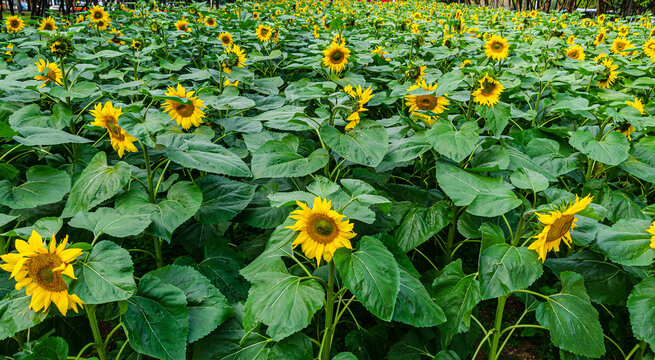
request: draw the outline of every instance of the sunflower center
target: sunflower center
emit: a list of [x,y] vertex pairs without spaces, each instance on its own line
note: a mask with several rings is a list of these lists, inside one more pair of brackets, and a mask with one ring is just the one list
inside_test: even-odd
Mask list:
[[19,26],[19,21],[15,19],[12,19],[10,23],[10,27],[14,28],[18,28]]
[[341,50],[337,50],[333,52],[330,57],[332,62],[337,64],[342,62],[344,58],[344,55],[342,51]]
[[101,19],[103,16],[104,15],[100,12],[95,12],[93,16],[94,19]]
[[56,73],[52,70],[49,70],[46,75],[46,77],[49,79],[46,81],[56,81],[56,77],[57,77]]
[[323,214],[315,214],[309,221],[308,231],[312,239],[320,243],[325,244],[329,244],[335,239],[338,234],[337,228],[336,224],[333,219]]
[[186,29],[186,25],[179,25],[179,26],[178,30],[185,31]]
[[190,117],[194,112],[195,108],[193,104],[182,104],[177,102],[173,102],[175,103],[175,108],[178,114],[179,114],[183,117]]
[[503,48],[503,44],[499,42],[493,42],[491,46],[493,51],[496,52],[501,52]]
[[496,88],[496,85],[494,81],[485,80],[482,85],[482,92],[481,90],[482,95],[487,96],[491,96],[494,92]]
[[44,30],[50,31],[54,29],[53,28],[52,24],[48,23],[46,23],[44,27]]
[[438,100],[437,102],[437,97],[431,94],[429,95],[417,95],[416,99],[416,103],[417,107],[421,110],[432,110],[437,106]]
[[575,50],[571,52],[569,56],[574,59],[577,59],[579,55],[578,53],[579,52]]
[[231,53],[228,55],[228,59],[226,61],[226,66],[230,68],[234,67],[234,66],[238,65],[239,61],[237,54]]
[[41,287],[52,292],[60,292],[68,289],[67,285],[62,278],[60,271],[52,271],[54,269],[62,264],[62,260],[55,254],[51,253],[37,255],[26,262],[29,277]]
[[267,28],[262,28],[260,32],[262,37],[263,37],[267,36],[269,32]]
[[230,44],[230,40],[227,36],[222,38],[222,43],[226,45],[229,45]]
[[574,215],[562,215],[560,218],[556,219],[552,225],[547,235],[546,242],[550,242],[555,241],[559,239],[565,235],[571,228],[573,224],[575,217]]

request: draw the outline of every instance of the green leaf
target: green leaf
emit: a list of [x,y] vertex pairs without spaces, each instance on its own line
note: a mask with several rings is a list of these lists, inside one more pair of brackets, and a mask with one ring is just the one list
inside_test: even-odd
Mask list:
[[140,114],[131,113],[127,113],[119,117],[118,123],[120,127],[146,145],[152,147],[156,147],[156,133],[164,129],[166,125],[170,122],[170,117],[165,113],[157,111],[158,112],[151,112],[147,114],[145,120],[143,118]]
[[501,102],[492,107],[479,105],[476,109],[481,116],[485,119],[485,128],[489,128],[495,136],[501,136],[505,128],[508,124],[511,117],[511,106],[507,104]]
[[467,275],[463,272],[461,259],[458,259],[443,268],[433,283],[434,293],[436,303],[440,304],[446,316],[447,321],[439,326],[442,333],[442,345],[446,346],[451,340],[454,335],[468,330],[470,325],[471,313],[474,308],[481,300],[480,285],[476,279],[476,274]]
[[98,89],[95,83],[89,82],[79,82],[74,85],[70,91],[65,90],[65,88],[60,86],[55,86],[50,89],[50,95],[59,99],[64,100],[67,98],[75,99],[79,98],[86,99],[84,98],[90,98]]
[[26,173],[26,181],[20,185],[15,186],[7,180],[0,181],[0,204],[7,206],[13,209],[31,208],[60,201],[69,191],[71,187],[71,179],[65,171],[57,170],[49,166],[43,165],[36,165],[29,168]]
[[242,327],[240,319],[228,319],[225,323],[220,326],[214,332],[195,343],[193,354],[193,360],[204,360],[208,359],[217,360],[268,360],[268,356],[270,349],[265,346],[271,341],[266,337],[255,332],[246,333]]
[[198,140],[184,140],[184,143],[179,148],[173,147],[166,147],[166,154],[168,158],[182,166],[218,174],[241,177],[251,177],[251,172],[247,165],[234,153],[220,145],[214,144],[210,142]]
[[18,142],[26,146],[40,146],[55,145],[71,143],[88,143],[92,141],[76,135],[70,134],[64,131],[51,128],[33,127],[29,127],[25,126],[18,129],[19,133],[23,136],[14,136],[13,139]]
[[323,140],[329,148],[344,158],[354,163],[374,167],[378,165],[382,160],[387,152],[388,146],[388,134],[383,126],[374,121],[364,120],[350,133],[343,134],[333,126],[324,126],[320,128],[320,133]]
[[195,216],[200,223],[207,224],[218,224],[221,222],[231,220],[244,209],[246,208],[253,198],[257,186],[214,175],[206,175],[196,182],[202,192],[202,203],[198,211]]
[[122,238],[137,235],[144,231],[151,222],[150,217],[146,215],[132,214],[121,214],[116,210],[112,208],[100,208],[93,212],[81,212],[76,215],[69,221],[69,225],[74,227],[86,229],[93,232],[95,237],[105,234],[113,237]]
[[338,249],[334,255],[334,261],[341,277],[348,288],[364,306],[368,310],[374,315],[387,322],[392,319],[400,284],[400,278],[398,266],[393,256],[378,239],[365,235],[359,242],[357,252],[344,248]]
[[235,314],[233,309],[229,305],[227,300],[219,290],[210,283],[210,281],[197,271],[190,267],[175,265],[169,265],[151,272],[148,274],[158,277],[165,284],[173,285],[183,291],[186,297],[189,317],[189,323],[188,342],[191,343],[196,341],[210,333],[227,319]]
[[518,290],[524,289],[528,287],[541,276],[543,272],[541,263],[538,259],[537,253],[524,247],[516,247],[505,244],[496,244],[483,250],[480,255],[479,278],[483,300],[491,299],[506,295]]
[[357,357],[353,354],[350,352],[340,352],[331,359],[334,360],[357,360]]
[[483,217],[494,217],[502,215],[515,208],[521,205],[521,200],[517,198],[514,192],[510,190],[503,191],[499,189],[498,193],[478,194],[475,198],[469,205],[466,210],[470,214]]
[[627,160],[630,143],[624,135],[615,131],[611,131],[604,135],[601,141],[596,140],[593,133],[586,131],[578,130],[571,135],[569,143],[575,148],[592,159],[608,165],[618,165]]
[[15,228],[1,235],[6,236],[16,236],[28,239],[31,234],[33,230],[45,237],[49,237],[53,234],[57,234],[61,229],[63,225],[63,221],[61,218],[53,217],[44,217],[46,218],[41,218],[33,223],[32,225],[20,228]]
[[458,130],[448,121],[443,120],[434,124],[426,133],[426,137],[430,142],[438,153],[458,162],[469,156],[476,147],[479,137],[478,133],[479,129],[475,122],[467,122]]
[[459,355],[455,352],[451,350],[443,350],[438,353],[435,356],[433,360],[460,360],[460,359]]
[[[501,177],[493,178],[471,173],[453,166],[439,163],[436,166],[436,175],[438,183],[441,188],[453,201],[456,206],[465,206],[470,204],[480,195],[487,195],[491,194],[501,196],[506,196],[511,193],[512,185],[504,181]],[[510,199],[500,197],[500,201],[506,205],[512,205]],[[478,205],[484,208],[484,202]]]
[[548,296],[546,301],[537,305],[535,316],[540,325],[549,330],[551,341],[554,345],[578,355],[598,358],[605,353],[603,330],[598,318],[598,313],[591,303],[584,286],[584,278],[579,274],[564,271],[560,275],[562,286],[562,292]]
[[165,283],[154,275],[146,274],[140,280],[137,294],[127,300],[127,308],[125,313],[120,316],[131,347],[139,353],[166,360],[185,360],[187,337],[189,326],[189,318],[185,293],[177,287]]
[[269,353],[268,360],[312,360],[314,359],[312,342],[308,336],[302,333],[297,333],[275,344]]
[[309,325],[314,314],[322,308],[325,294],[319,283],[311,279],[305,279],[280,272],[264,272],[256,275],[251,279],[252,285],[245,306],[246,317],[262,322],[268,326],[267,333],[274,341],[279,341],[303,329]]
[[545,176],[540,173],[531,170],[526,168],[523,168],[520,170],[512,173],[510,177],[511,183],[518,188],[523,189],[528,189],[534,192],[542,191],[548,188],[549,184],[548,180]]
[[67,342],[62,337],[46,337],[40,339],[32,344],[31,348],[28,350],[23,350],[30,353],[26,356],[20,357],[20,360],[66,360],[69,354],[69,347]]
[[401,322],[417,327],[432,327],[440,324],[446,321],[446,316],[443,311],[431,298],[428,292],[420,281],[401,266],[399,266],[399,278],[400,284],[399,291],[394,309],[393,320]]
[[643,280],[635,286],[627,301],[627,305],[630,315],[630,321],[633,332],[636,338],[646,341],[650,346],[653,351],[655,351],[655,328],[653,324],[655,321],[655,278],[650,277]]
[[255,178],[270,178],[299,177],[308,175],[324,167],[329,160],[329,156],[326,150],[322,148],[317,149],[312,152],[306,157],[299,152],[300,143],[297,137],[290,135],[279,141],[275,140],[269,141],[262,145],[252,156],[252,170]]
[[115,195],[127,184],[130,178],[131,172],[130,166],[126,163],[121,161],[112,166],[108,166],[105,152],[98,152],[89,163],[75,182],[72,188],[61,216],[64,218],[71,217],[80,212],[85,212]]
[[9,295],[0,301],[0,341],[12,336],[18,332],[28,329],[42,322],[47,317],[47,313],[43,312],[35,312],[29,308],[31,297],[25,294],[24,290],[20,291],[12,290]]
[[630,219],[621,219],[611,227],[603,227],[599,229],[596,240],[598,246],[605,254],[609,259],[622,265],[635,266],[647,266],[651,264],[655,258],[655,249],[650,247],[651,239],[652,235],[645,231],[651,227],[651,222],[646,220]]
[[451,222],[452,216],[452,210],[446,201],[440,201],[429,207],[422,206],[417,204],[412,204],[409,210],[403,218],[401,223],[395,230],[393,235],[399,247],[406,252],[415,248],[429,239]]
[[[31,104],[16,111],[8,117],[8,122],[12,128],[17,129],[24,127],[32,127],[53,128],[59,130],[63,129],[67,125],[70,118],[65,122],[55,121],[58,119],[54,116],[42,114],[39,104]],[[61,105],[53,108],[53,112],[56,109],[61,109]]]
[[118,245],[109,241],[101,241],[94,246],[86,260],[81,261],[75,270],[75,274],[78,279],[73,282],[70,289],[71,293],[76,293],[85,304],[100,304],[129,299],[137,289],[133,276],[133,264],[129,253]]

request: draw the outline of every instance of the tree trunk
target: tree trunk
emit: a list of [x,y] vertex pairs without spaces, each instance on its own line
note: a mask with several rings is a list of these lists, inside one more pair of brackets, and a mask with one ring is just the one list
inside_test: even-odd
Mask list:
[[8,2],[9,10],[11,15],[14,15],[14,4],[13,0],[7,0]]

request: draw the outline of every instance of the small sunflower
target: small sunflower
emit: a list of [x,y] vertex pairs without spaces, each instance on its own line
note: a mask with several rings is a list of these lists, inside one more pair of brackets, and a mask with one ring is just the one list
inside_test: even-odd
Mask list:
[[53,62],[45,61],[43,59],[39,59],[35,64],[37,67],[37,71],[40,73],[46,72],[45,76],[43,75],[38,75],[33,78],[37,80],[45,82],[39,87],[41,88],[47,85],[48,83],[53,82],[58,85],[62,85],[63,73],[58,64]]
[[14,47],[14,45],[10,43],[5,46],[5,49],[7,49],[4,54],[9,57],[4,61],[9,62],[10,62],[13,55],[12,56],[12,51]]
[[636,128],[628,122],[627,121],[622,123],[621,123],[616,130],[617,132],[621,133],[627,137],[630,142],[632,140],[631,136],[636,130]]
[[131,45],[132,48],[136,51],[140,51],[143,49],[144,45],[144,44],[143,40],[139,39],[133,39]]
[[615,40],[614,38],[611,48],[613,53],[615,54],[619,54],[623,56],[625,56],[627,53],[624,51],[633,47],[630,41],[626,39],[622,38],[616,38]]
[[594,41],[594,45],[601,45],[604,41],[606,37],[606,31],[604,27],[600,29],[600,30],[597,34]]
[[57,30],[56,22],[55,22],[54,18],[50,17],[44,18],[42,19],[40,23],[40,27],[38,29],[41,31],[52,31]]
[[259,19],[260,18],[260,14],[257,12],[253,12],[252,15],[253,20],[255,20],[255,21]]
[[649,56],[654,63],[655,61],[655,38],[651,38],[643,45],[645,55]]
[[628,105],[636,109],[643,115],[644,113],[644,105],[640,99],[639,98],[635,98],[634,102],[626,101],[624,102]]
[[223,32],[218,35],[218,39],[221,43],[223,46],[228,47],[232,45],[233,43],[233,38],[231,34],[229,33]]
[[138,140],[118,125],[118,119],[122,112],[122,108],[115,108],[111,102],[107,101],[104,106],[98,102],[90,113],[94,117],[94,121],[89,125],[92,125],[106,128],[109,132],[112,147],[118,152],[119,158],[123,156],[125,152],[136,152],[138,151],[133,143]]
[[331,43],[331,45],[323,51],[324,56],[323,61],[324,66],[328,68],[330,72],[339,72],[344,69],[347,63],[350,56],[350,50],[344,46],[336,43]]
[[293,242],[293,247],[300,245],[304,254],[309,258],[316,258],[318,267],[322,259],[331,261],[336,250],[343,247],[353,249],[350,240],[357,234],[352,231],[354,226],[349,220],[342,220],[346,217],[331,209],[331,201],[324,200],[319,197],[315,197],[311,210],[305,203],[300,202],[296,202],[300,209],[292,211],[290,217],[296,220],[295,224],[286,228],[299,232],[298,236]]
[[228,74],[231,73],[233,67],[239,67],[243,68],[245,63],[247,59],[244,52],[237,44],[230,46],[225,48],[225,52],[228,58],[223,61],[223,71]]
[[70,38],[66,36],[60,34],[56,34],[50,38],[47,44],[48,48],[49,48],[51,53],[59,57],[66,57],[70,55],[73,51],[73,44]]
[[614,64],[610,58],[606,58],[602,60],[602,64],[604,68],[602,72],[599,76],[598,85],[601,88],[609,88],[616,80],[618,76],[618,65]]
[[425,65],[416,65],[412,62],[409,67],[408,70],[406,70],[405,74],[407,79],[414,81],[416,83],[418,83],[422,81],[424,76],[425,76],[425,71],[428,67]]
[[[405,95],[405,103],[412,115],[419,117],[425,120],[427,125],[432,125],[432,116],[428,114],[424,114],[423,112],[431,112],[437,114],[441,113],[449,109],[445,107],[451,102],[444,96],[440,96],[438,97],[433,94],[427,94],[423,95]],[[418,89],[422,89],[428,92],[432,92],[436,90],[437,86],[437,83],[428,85],[424,79],[418,83],[410,87],[407,91],[412,91]]]
[[114,29],[113,29],[109,32],[114,36],[106,42],[111,43],[118,45],[123,45],[126,43],[121,38],[123,35],[121,31]]
[[267,42],[271,39],[272,35],[272,28],[268,26],[261,24],[257,27],[256,31],[256,35],[258,40],[262,42]]
[[77,295],[68,293],[68,286],[62,275],[76,280],[73,267],[71,263],[82,254],[82,250],[78,248],[66,248],[68,241],[68,235],[58,246],[54,233],[47,249],[44,245],[42,236],[33,230],[28,241],[16,240],[15,245],[17,251],[0,256],[4,264],[0,264],[0,268],[11,273],[10,278],[14,278],[16,282],[15,288],[19,290],[25,287],[26,294],[31,297],[29,307],[35,311],[47,311],[51,304],[55,305],[64,317],[68,310],[73,309],[77,314],[78,306],[82,307],[84,303]]
[[483,78],[479,80],[479,88],[471,94],[474,96],[474,102],[482,105],[489,106],[495,106],[499,101],[499,97],[504,90],[504,86],[500,82],[496,80],[492,77],[486,74]]
[[25,25],[25,21],[17,16],[13,15],[8,17],[5,21],[6,28],[8,33],[17,33],[24,29]]
[[207,17],[204,22],[205,26],[209,27],[213,27],[212,28],[217,26],[217,24],[216,20],[212,17]]
[[182,19],[175,22],[175,26],[178,31],[190,32],[192,31],[190,27],[188,26],[190,25],[185,18],[182,18]]
[[509,45],[507,39],[504,38],[498,35],[493,35],[486,43],[485,48],[485,52],[487,56],[495,60],[501,60],[507,58],[508,56]]
[[580,61],[585,60],[585,56],[584,49],[579,45],[572,45],[567,49],[566,54],[569,58]]
[[370,86],[364,90],[359,84],[356,89],[351,86],[353,85],[346,85],[344,88],[344,92],[348,94],[354,101],[353,107],[353,111],[346,120],[350,123],[348,123],[345,128],[346,131],[352,131],[356,125],[360,123],[360,114],[369,110],[364,107],[375,95],[372,95],[372,90]]
[[580,200],[577,194],[575,201],[564,209],[551,211],[550,214],[543,214],[537,213],[538,219],[544,226],[540,233],[533,238],[537,239],[527,248],[537,252],[540,260],[545,261],[548,252],[553,249],[557,252],[562,240],[568,247],[572,241],[570,230],[577,226],[575,223],[577,219],[575,215],[586,208],[591,202],[594,197],[588,196]]
[[191,97],[196,91],[186,91],[184,87],[178,83],[177,88],[173,87],[168,87],[168,91],[164,93],[167,96],[176,96],[185,100],[186,103],[182,103],[174,100],[165,100],[163,106],[164,112],[167,112],[172,119],[176,120],[177,124],[182,126],[186,131],[192,126],[200,126],[202,119],[206,116],[202,109],[205,108],[204,102],[196,97]]
[[109,17],[108,13],[104,11],[104,7],[101,7],[97,5],[94,5],[89,11],[89,13],[88,17],[91,22],[96,22],[96,23],[102,20],[106,22],[108,22]]
[[645,231],[649,233],[652,235],[652,236],[650,240],[650,247],[654,249],[655,249],[655,220],[650,227],[650,228]]
[[240,82],[237,80],[233,82],[226,78],[224,82],[224,86],[234,86],[234,87],[238,86]]
[[93,27],[95,26],[99,31],[103,31],[107,30],[111,22],[109,19],[101,19],[99,20],[91,23],[90,26]]
[[377,46],[372,52],[372,54],[376,54],[380,56],[381,59],[386,61],[390,61],[392,59],[388,59],[383,55],[389,54],[389,52],[385,50],[383,46]]

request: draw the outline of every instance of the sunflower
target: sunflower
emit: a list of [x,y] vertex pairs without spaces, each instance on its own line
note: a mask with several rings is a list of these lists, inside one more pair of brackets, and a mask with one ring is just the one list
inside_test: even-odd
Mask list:
[[182,18],[182,19],[175,22],[175,26],[178,31],[192,32],[190,31],[192,31],[190,27],[189,28],[189,24],[185,18]]
[[108,28],[111,21],[108,19],[102,19],[91,23],[90,26],[93,27],[95,26],[99,31],[104,31]]
[[336,250],[343,247],[352,249],[350,239],[357,235],[352,231],[354,225],[348,220],[342,220],[346,217],[331,209],[331,201],[324,200],[317,196],[311,209],[304,203],[297,201],[296,204],[302,208],[291,212],[290,218],[297,220],[294,225],[285,227],[299,233],[298,236],[293,242],[293,247],[300,245],[305,255],[309,258],[316,258],[319,267],[321,260],[331,261]]
[[576,37],[572,35],[567,38],[566,43],[569,45],[574,45],[575,43],[575,41]]
[[604,41],[606,37],[606,30],[603,26],[597,34],[594,41],[594,45],[601,45]]
[[389,61],[392,59],[388,59],[383,55],[389,54],[389,52],[385,50],[383,46],[377,46],[372,52],[372,54],[376,54],[380,56],[382,60]]
[[[425,94],[423,95],[409,95],[405,96],[405,104],[409,107],[409,111],[415,116],[419,117],[425,120],[426,124],[431,125],[432,121],[432,116],[424,114],[421,112],[431,112],[437,114],[441,113],[448,109],[446,107],[450,101],[444,96],[437,97],[433,94]],[[422,89],[427,92],[431,92],[435,91],[437,87],[437,83],[428,85],[424,79],[412,86],[406,91],[412,91],[418,89]]]
[[509,47],[508,40],[498,35],[493,35],[486,43],[484,50],[487,56],[495,60],[501,60],[507,58],[508,54]]
[[252,15],[253,20],[255,20],[255,21],[259,19],[260,15],[258,12],[253,12]]
[[602,14],[597,17],[597,21],[600,23],[604,22],[606,18],[606,15],[604,14]]
[[599,76],[601,77],[598,81],[598,86],[601,88],[609,88],[614,83],[618,76],[618,65],[614,64],[610,58],[606,58],[602,60],[602,64],[604,68],[603,72]]
[[502,84],[487,74],[483,78],[478,81],[480,85],[478,89],[471,94],[474,96],[474,102],[482,105],[489,106],[493,106],[499,102],[499,95],[503,92],[504,88]]
[[629,31],[629,27],[625,25],[621,25],[618,30],[618,34],[620,37],[624,37],[628,35]]
[[538,235],[533,237],[537,239],[528,248],[537,252],[542,262],[545,261],[548,252],[553,249],[558,252],[561,240],[569,247],[572,240],[569,231],[578,225],[574,224],[577,220],[575,214],[585,209],[591,202],[594,197],[588,196],[580,200],[577,194],[574,203],[567,206],[563,211],[559,210],[550,211],[550,214],[543,214],[537,213],[538,219],[545,226]]
[[231,34],[224,32],[223,32],[219,34],[218,39],[221,43],[224,46],[228,47],[232,45],[233,43],[233,38]]
[[405,73],[406,77],[411,80],[412,80],[417,83],[418,83],[422,80],[425,75],[425,71],[428,67],[426,65],[422,65],[418,66],[416,65],[412,62],[409,67],[409,68]]
[[14,47],[12,43],[8,44],[4,47],[7,49],[4,54],[9,57],[4,61],[9,62],[10,62],[12,57],[12,51]]
[[47,85],[51,81],[58,85],[62,85],[63,74],[60,68],[57,63],[51,63],[47,60],[39,59],[35,64],[37,67],[37,71],[40,73],[46,72],[45,76],[43,75],[38,75],[33,78],[37,80],[45,82],[39,87],[41,88]]
[[271,39],[272,35],[272,28],[268,26],[261,24],[257,27],[256,31],[256,35],[258,40],[262,42],[267,42]]
[[24,20],[18,17],[18,16],[13,15],[8,17],[5,21],[6,28],[8,33],[17,33],[24,29],[25,25]]
[[41,20],[39,30],[42,31],[52,31],[57,30],[56,22],[51,16],[48,17]]
[[651,58],[652,61],[655,62],[655,38],[651,38],[644,44],[643,49],[644,47],[644,53]]
[[80,14],[80,15],[77,16],[76,21],[75,23],[78,24],[84,21],[85,20],[84,16]]
[[626,101],[624,102],[628,105],[636,109],[643,115],[644,113],[644,105],[640,99],[639,98],[635,98],[634,102]]
[[11,273],[10,278],[14,278],[16,282],[15,288],[19,290],[25,287],[26,295],[31,296],[29,308],[35,311],[47,311],[51,304],[55,305],[64,317],[68,310],[73,309],[77,314],[78,306],[83,307],[83,302],[77,295],[68,293],[68,287],[62,275],[76,280],[71,262],[82,254],[82,250],[78,248],[66,248],[68,236],[57,246],[54,233],[47,249],[44,245],[42,236],[33,230],[27,242],[23,240],[16,240],[15,245],[17,251],[0,256],[4,264],[0,265],[3,270]]
[[226,78],[224,82],[224,86],[234,86],[234,87],[238,86],[240,82],[237,80],[233,82]]
[[646,230],[646,232],[651,233],[649,234],[653,235],[650,240],[650,247],[654,249],[655,249],[655,221],[654,221],[649,229]]
[[136,51],[141,51],[143,48],[144,44],[143,40],[139,39],[133,39],[131,45],[132,48]]
[[186,91],[184,87],[178,83],[177,88],[173,87],[168,87],[168,91],[164,94],[167,96],[176,96],[185,100],[186,103],[182,103],[174,100],[165,100],[163,107],[165,112],[169,113],[169,116],[173,119],[187,131],[192,126],[200,126],[202,119],[206,116],[202,109],[205,108],[204,102],[196,97],[191,97],[196,91]]
[[126,43],[121,38],[123,35],[121,31],[114,29],[113,29],[109,32],[114,35],[113,36],[113,37],[106,42],[111,43],[118,45],[123,45]]
[[217,25],[217,23],[215,19],[211,17],[209,17],[205,19],[204,24],[208,27],[216,27]]
[[633,47],[630,41],[623,38],[616,38],[615,40],[614,38],[611,48],[614,54],[619,54],[623,56],[627,55],[626,54],[625,50],[629,49]]
[[109,15],[108,13],[104,11],[104,7],[99,7],[98,5],[94,5],[89,11],[89,13],[88,17],[91,22],[96,22],[96,23],[102,20],[106,21],[107,23],[109,19]]
[[323,60],[324,66],[328,67],[330,72],[338,72],[344,69],[347,63],[350,56],[350,50],[344,46],[336,43],[331,43],[329,47],[322,51],[324,55]]
[[617,132],[621,133],[627,137],[629,141],[632,141],[631,136],[636,130],[636,128],[628,122],[627,121],[622,123],[621,123],[616,130]]
[[89,112],[94,117],[94,121],[90,125],[105,127],[109,132],[112,147],[116,150],[121,158],[124,154],[125,151],[132,152],[136,152],[138,151],[133,143],[138,140],[128,133],[122,128],[119,126],[117,121],[122,112],[122,108],[115,108],[111,102],[107,101],[103,106],[99,103],[95,105],[94,109]]
[[243,68],[244,64],[247,59],[243,51],[237,44],[230,46],[225,48],[225,52],[227,55],[227,59],[223,61],[222,66],[223,64],[223,71],[228,74],[231,73],[233,67],[239,67]]
[[349,121],[345,128],[346,131],[352,131],[356,125],[360,123],[360,115],[362,112],[369,111],[364,106],[369,102],[371,98],[376,95],[372,95],[372,90],[370,86],[364,90],[359,84],[355,90],[351,85],[346,85],[343,90],[354,100],[353,111],[345,121]]
[[580,61],[585,60],[585,54],[583,48],[579,45],[572,45],[567,49],[566,54],[569,58]]

